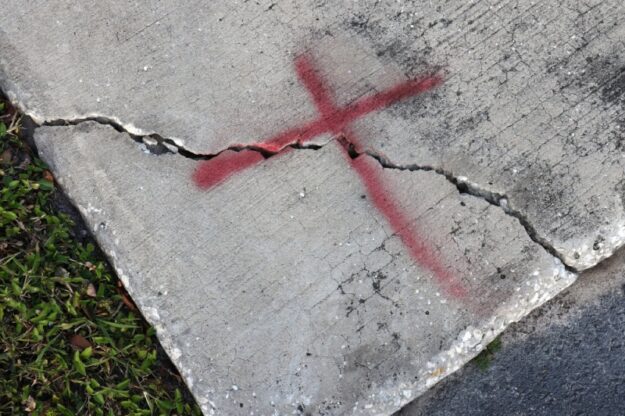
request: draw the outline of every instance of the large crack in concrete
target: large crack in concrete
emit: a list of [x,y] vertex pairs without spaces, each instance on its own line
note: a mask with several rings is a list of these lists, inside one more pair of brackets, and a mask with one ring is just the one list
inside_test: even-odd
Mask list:
[[416,171],[429,171],[440,175],[457,188],[460,193],[464,193],[483,200],[494,206],[501,208],[506,215],[516,218],[525,230],[530,239],[539,245],[551,255],[559,260],[569,272],[578,273],[581,271],[567,263],[563,255],[557,251],[555,247],[549,243],[545,237],[541,236],[525,215],[508,204],[508,197],[504,194],[495,192],[485,189],[477,183],[470,181],[466,176],[456,176],[450,171],[442,168],[429,165],[423,165],[413,164],[404,166],[395,164],[387,158],[373,151],[367,151],[362,153],[364,153],[378,161],[384,168],[389,169]]
[[[363,156],[370,157],[377,161],[383,168],[390,169],[412,171],[429,171],[442,176],[456,188],[459,193],[471,195],[503,210],[505,214],[518,220],[531,240],[542,247],[549,254],[560,261],[568,272],[577,273],[583,271],[567,262],[564,255],[559,252],[546,238],[541,235],[522,212],[510,206],[508,202],[508,198],[505,194],[491,191],[463,176],[456,175],[452,172],[441,167],[415,164],[405,165],[395,164],[386,157],[373,150],[360,150],[344,137],[334,137],[325,144],[304,144],[300,142],[289,143],[277,150],[265,148],[262,144],[248,145],[233,145],[214,153],[208,154],[196,153],[187,149],[175,139],[161,136],[157,133],[141,134],[132,133],[123,123],[114,118],[102,116],[95,116],[70,119],[56,119],[40,122],[23,109],[20,103],[15,104],[28,118],[27,123],[32,124],[33,130],[41,126],[73,126],[89,121],[114,128],[118,132],[128,135],[132,140],[143,145],[147,151],[153,154],[174,153],[193,160],[210,160],[227,151],[242,151],[246,150],[259,152],[267,159],[282,152],[287,148],[317,150],[334,141],[339,141],[352,158]],[[617,247],[611,255],[595,264],[591,269],[611,257],[618,249]]]
[[257,151],[267,158],[282,152],[285,148],[306,149],[319,149],[324,145],[312,144],[306,144],[299,142],[290,143],[277,150],[269,149],[260,144],[246,145],[233,145],[223,149],[215,153],[196,153],[189,150],[179,143],[177,139],[164,137],[158,133],[138,134],[132,132],[121,123],[115,119],[108,117],[100,116],[96,116],[72,119],[56,119],[42,122],[38,122],[26,112],[24,112],[36,128],[42,126],[73,126],[89,121],[114,128],[118,132],[126,134],[136,142],[144,144],[151,153],[158,155],[164,153],[175,153],[194,160],[209,160],[227,151],[235,151],[237,152],[245,150]]
[[[43,115],[34,110],[26,108],[26,104],[20,101],[15,94],[11,94],[10,88],[7,95],[18,109],[30,119],[35,128],[41,126],[69,126],[91,121],[112,127],[117,131],[126,134],[135,141],[144,145],[146,150],[154,154],[173,153],[195,160],[209,160],[218,156],[223,152],[248,150],[260,152],[266,159],[281,152],[286,148],[307,149],[319,149],[332,140],[322,144],[307,144],[299,142],[289,143],[278,149],[265,147],[262,143],[258,143],[246,145],[232,145],[213,153],[198,153],[185,148],[183,139],[173,137],[166,137],[155,132],[140,129],[130,124],[122,122],[120,118],[99,114],[69,118],[48,119]],[[495,206],[502,208],[506,214],[516,218],[521,224],[530,238],[545,249],[550,254],[561,261],[569,271],[579,272],[585,268],[573,265],[566,260],[566,254],[558,251],[548,239],[540,234],[524,213],[509,204],[509,199],[505,193],[494,192],[464,176],[457,175],[453,172],[442,167],[432,165],[408,164],[401,165],[393,162],[374,149],[356,149],[352,144],[351,149],[352,158],[365,154],[377,160],[384,168],[413,171],[421,170],[433,172],[443,176],[461,192],[480,198]],[[590,266],[594,267],[613,255],[621,247],[616,247],[608,255]]]
[[[174,153],[193,160],[210,160],[227,151],[233,151],[238,152],[246,150],[260,152],[266,159],[278,154],[287,148],[317,150],[337,139],[337,136],[323,144],[306,144],[298,141],[287,144],[277,150],[264,147],[262,143],[247,145],[233,145],[214,153],[196,153],[184,147],[181,139],[166,137],[154,132],[142,134],[140,130],[126,124],[116,117],[96,115],[66,119],[47,119],[28,110],[14,97],[9,94],[3,94],[10,98],[13,103],[27,119],[26,124],[32,125],[32,131],[41,126],[72,126],[91,121],[114,128],[118,132],[128,135],[132,140],[143,145],[147,151],[153,154]],[[374,150],[368,149],[364,150],[358,149],[353,143],[349,143],[345,137],[340,137],[341,141],[347,144],[349,154],[353,158],[365,155],[374,159],[384,168],[391,169],[413,171],[428,171],[441,175],[462,193],[476,197],[502,209],[506,214],[517,219],[531,240],[538,244],[552,256],[560,261],[569,272],[578,273],[583,270],[566,261],[565,255],[561,253],[543,236],[539,233],[526,216],[521,211],[509,205],[509,199],[505,193],[493,192],[464,176],[456,175],[452,171],[432,165],[409,164],[401,165],[394,163],[385,156]],[[593,268],[614,255],[620,247],[616,247],[611,254],[589,268]]]

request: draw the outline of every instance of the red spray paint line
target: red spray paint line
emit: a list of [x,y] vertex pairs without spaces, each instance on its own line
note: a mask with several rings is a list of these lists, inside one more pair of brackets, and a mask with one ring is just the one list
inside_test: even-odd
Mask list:
[[[342,135],[340,142],[346,160],[359,176],[374,206],[386,219],[393,230],[400,238],[414,260],[423,267],[429,270],[435,276],[438,283],[446,293],[455,298],[463,298],[467,294],[464,288],[449,271],[411,223],[409,216],[400,208],[384,183],[380,168],[372,158],[363,156],[352,158],[349,153],[349,146],[360,147],[359,140],[342,119],[333,117],[341,110],[334,106],[333,99],[321,80],[317,75],[309,59],[298,59],[296,63],[296,69],[301,81],[305,85],[323,119],[330,120],[328,127],[332,133]],[[432,88],[440,83],[433,80],[425,83],[413,83],[407,85]],[[385,95],[384,104],[389,105],[397,95],[394,93]]]
[[[350,123],[367,114],[384,108],[403,99],[409,98],[436,87],[442,83],[442,78],[436,75],[406,81],[386,90],[358,100],[344,107],[337,107],[323,81],[318,75],[309,57],[303,54],[295,60],[295,67],[299,78],[309,92],[321,117],[317,119],[281,133],[254,146],[268,152],[281,154],[285,147],[294,144],[301,144],[321,134],[328,133],[341,136],[342,151],[347,161],[357,174],[365,187],[374,206],[384,216],[396,235],[398,235],[414,260],[422,267],[430,271],[434,276],[437,282],[450,297],[461,299],[467,296],[467,291],[462,285],[441,261],[412,223],[407,213],[403,211],[389,191],[380,173],[380,169],[370,158],[361,156],[352,159],[349,153],[349,144],[360,148],[360,143],[355,134],[348,129]],[[198,186],[204,189],[213,187],[233,174],[260,163],[264,158],[258,151],[241,151],[237,153],[225,152],[212,159],[202,162],[194,173],[193,179]]]
[[[331,101],[325,102],[317,102],[316,95],[325,90],[323,83],[317,76],[307,56],[301,56],[296,59],[295,66],[300,79],[311,93],[317,107],[320,111],[321,117],[262,141],[251,146],[271,154],[276,154],[291,145],[303,144],[320,135],[327,133],[337,134],[350,123],[368,114],[389,106],[394,103],[414,96],[429,90],[442,83],[442,78],[437,75],[409,80],[396,85],[387,90],[360,99],[344,107],[336,108]],[[225,152],[200,163],[193,176],[195,182],[201,189],[209,189],[232,175],[255,165],[264,159],[257,151],[247,151],[243,150],[235,153]],[[257,157],[249,156],[251,152],[258,153]]]
[[[442,262],[438,257],[436,252],[432,250],[420,232],[407,214],[396,202],[380,174],[381,170],[379,163],[372,158],[363,155],[353,158],[349,154],[349,143],[344,143],[342,147],[345,158],[350,165],[359,176],[366,189],[371,202],[385,218],[393,230],[395,234],[399,236],[410,255],[420,266],[430,271],[435,277],[438,285],[451,297],[459,299],[466,297],[467,291]],[[345,137],[350,143],[354,145],[355,136],[346,132]]]
[[208,189],[223,181],[230,176],[249,167],[261,162],[264,158],[260,152],[251,150],[242,150],[238,152],[227,151],[220,154],[212,159],[205,161],[200,164],[199,168],[195,170],[193,178],[195,183],[202,188]]

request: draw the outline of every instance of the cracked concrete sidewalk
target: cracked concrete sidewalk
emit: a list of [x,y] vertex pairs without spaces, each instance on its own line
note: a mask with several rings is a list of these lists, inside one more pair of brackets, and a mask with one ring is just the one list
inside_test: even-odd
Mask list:
[[[623,167],[625,62],[618,53],[623,47],[625,6],[616,1],[505,2],[377,2],[373,4],[308,2],[178,3],[171,1],[132,5],[116,0],[82,2],[9,0],[8,12],[0,17],[0,88],[40,126],[34,134],[40,152],[89,225],[139,307],[157,330],[158,336],[206,414],[347,414],[387,414],[397,410],[474,356],[503,329],[571,284],[578,272],[593,267],[624,244]],[[417,91],[410,79],[425,80],[436,73],[443,83]],[[297,70],[298,57],[308,56],[315,68],[307,74]],[[207,175],[210,186],[203,187],[197,172]]]
[[443,376],[455,370],[510,323],[573,282],[574,276],[528,236],[518,220],[480,198],[461,193],[443,176],[432,172],[385,169],[372,156],[360,155],[382,178],[420,229],[439,232],[440,236],[428,235],[428,242],[441,248],[452,275],[459,276],[467,294],[457,298],[450,296],[429,271],[414,262],[398,236],[374,208],[367,192],[333,141],[319,150],[303,149],[270,159],[207,192],[198,191],[190,178],[198,162],[169,153],[158,156],[138,150],[141,145],[109,127],[89,122],[69,127],[40,127],[35,134],[40,154],[57,174],[60,183],[85,217],[133,298],[157,329],[159,337],[207,413],[252,411],[263,414],[290,412],[300,407],[312,412],[344,413],[354,407],[356,412],[388,413],[396,410]]

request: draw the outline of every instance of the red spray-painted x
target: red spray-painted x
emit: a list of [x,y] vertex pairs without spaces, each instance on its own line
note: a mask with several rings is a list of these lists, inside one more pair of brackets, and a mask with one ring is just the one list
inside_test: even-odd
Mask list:
[[[452,298],[463,299],[468,292],[443,263],[435,250],[430,247],[408,215],[399,205],[385,184],[379,167],[373,159],[365,156],[351,157],[349,153],[349,145],[360,148],[360,143],[356,135],[350,128],[350,123],[370,113],[387,107],[401,100],[412,97],[432,89],[442,83],[442,78],[437,75],[408,80],[386,90],[358,100],[344,107],[339,107],[335,105],[330,93],[315,69],[309,56],[301,55],[295,60],[295,69],[300,80],[307,89],[319,113],[319,118],[262,141],[254,147],[278,155],[284,153],[288,145],[302,144],[321,134],[329,133],[337,137],[345,160],[359,176],[374,206],[385,218],[392,229],[401,239],[414,261],[433,275],[437,283]],[[262,162],[265,157],[258,151],[242,151],[223,153],[200,163],[193,176],[194,181],[201,189],[210,189],[234,174]]]

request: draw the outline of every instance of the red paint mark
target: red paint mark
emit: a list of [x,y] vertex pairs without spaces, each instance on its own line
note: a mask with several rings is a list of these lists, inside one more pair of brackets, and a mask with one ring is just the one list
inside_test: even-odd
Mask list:
[[[467,291],[440,260],[437,255],[430,247],[419,231],[416,226],[412,225],[410,218],[396,203],[385,185],[380,173],[380,168],[378,163],[369,157],[360,156],[352,159],[344,147],[344,153],[351,166],[360,177],[374,206],[382,213],[395,233],[399,236],[413,258],[419,265],[428,270],[434,275],[439,286],[451,297],[462,299],[467,295]],[[355,138],[351,134],[347,139],[351,141]]]
[[[296,144],[303,144],[320,135],[327,133],[339,134],[348,124],[368,114],[384,108],[394,103],[414,96],[431,89],[441,84],[443,80],[440,76],[436,75],[409,80],[396,85],[387,90],[359,99],[344,107],[336,108],[331,101],[323,102],[318,102],[317,95],[322,98],[325,87],[318,77],[307,56],[303,55],[297,58],[295,63],[298,76],[311,93],[322,116],[313,120],[252,145],[269,153],[278,153],[288,146]],[[243,152],[227,155],[225,151],[211,159],[201,162],[194,175],[195,183],[203,189],[208,189],[224,180],[233,174],[255,165],[263,159],[253,160]]]
[[[349,153],[349,143],[359,149],[360,143],[355,134],[349,130],[349,124],[362,116],[389,106],[394,103],[429,90],[441,84],[442,78],[436,75],[406,81],[386,90],[358,100],[344,107],[335,106],[333,98],[313,66],[310,57],[303,55],[296,59],[295,66],[299,79],[308,90],[321,117],[267,139],[254,146],[272,153],[281,152],[286,146],[304,143],[321,134],[328,133],[341,136],[342,153],[349,164],[359,176],[374,206],[386,219],[393,230],[400,238],[414,260],[434,275],[438,283],[449,296],[456,298],[464,298],[468,292],[440,260],[408,216],[395,201],[380,175],[381,169],[371,158],[360,156],[353,159]],[[263,158],[258,151],[242,151],[237,153],[225,152],[212,159],[202,162],[194,174],[193,179],[198,186],[205,189],[211,188],[231,175],[259,163]]]
[[211,159],[202,163],[194,173],[193,178],[194,182],[201,188],[210,188],[221,182],[231,175],[254,165],[265,159],[260,152],[249,150],[243,150],[239,152],[226,151]]
[[[359,176],[368,193],[373,204],[384,216],[393,230],[400,238],[414,260],[434,274],[438,282],[449,295],[456,298],[463,298],[467,292],[442,263],[417,230],[413,227],[407,214],[396,204],[380,174],[380,168],[372,158],[360,156],[353,159],[349,154],[348,144],[360,147],[359,139],[348,127],[346,122],[335,114],[341,114],[340,109],[335,107],[333,99],[312,66],[310,60],[305,57],[300,57],[296,62],[296,69],[301,82],[305,85],[322,117],[328,124],[328,130],[335,134],[340,134],[346,140],[341,140],[343,154],[350,165]],[[370,111],[379,106],[387,106],[399,99],[413,95],[435,86],[441,82],[427,77],[426,81],[404,83],[374,100],[367,100],[361,108],[365,108]]]

